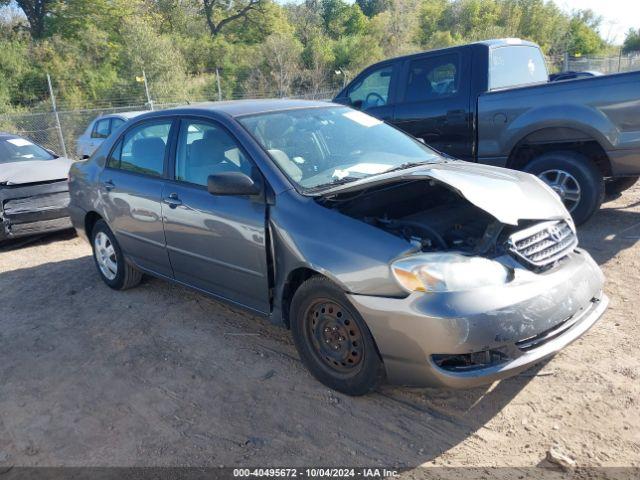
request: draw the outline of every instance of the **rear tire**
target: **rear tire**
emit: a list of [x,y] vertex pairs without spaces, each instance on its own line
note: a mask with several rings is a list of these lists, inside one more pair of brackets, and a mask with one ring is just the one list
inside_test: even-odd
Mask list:
[[614,178],[610,179],[605,182],[605,191],[607,196],[614,196],[618,195],[627,190],[635,185],[640,177],[636,176],[631,177],[626,177]]
[[589,158],[579,153],[570,151],[556,151],[543,154],[535,158],[526,166],[524,170],[539,177],[559,194],[565,205],[570,212],[576,224],[581,224],[587,221],[600,207],[604,198],[604,180],[602,174]]
[[374,341],[366,324],[358,312],[350,303],[343,291],[327,279],[316,275],[304,282],[297,290],[292,300],[290,312],[291,326],[294,341],[303,363],[315,378],[328,387],[349,395],[363,395],[375,389],[384,377],[384,369]]
[[117,241],[113,233],[104,220],[98,220],[95,224],[91,232],[94,262],[95,262],[98,272],[103,281],[111,288],[118,290],[125,290],[138,285],[141,281],[142,277],[142,273],[128,262],[127,262]]

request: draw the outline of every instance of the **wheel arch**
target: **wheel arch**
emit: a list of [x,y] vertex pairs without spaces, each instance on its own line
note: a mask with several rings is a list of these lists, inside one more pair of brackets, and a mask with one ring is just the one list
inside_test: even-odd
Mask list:
[[554,151],[572,151],[580,153],[592,161],[604,177],[612,177],[612,169],[609,157],[599,141],[591,135],[579,129],[571,127],[544,127],[529,133],[519,140],[512,149],[507,160],[507,167],[521,171],[531,160],[540,155]]
[[103,219],[101,215],[94,211],[89,211],[85,216],[84,222],[84,226],[87,238],[91,241],[91,237],[92,231],[97,221]]
[[280,301],[281,299],[281,310],[282,320],[287,329],[290,329],[290,324],[289,311],[293,297],[298,289],[305,281],[314,276],[320,276],[327,277],[318,271],[305,266],[296,268],[289,272],[283,286]]

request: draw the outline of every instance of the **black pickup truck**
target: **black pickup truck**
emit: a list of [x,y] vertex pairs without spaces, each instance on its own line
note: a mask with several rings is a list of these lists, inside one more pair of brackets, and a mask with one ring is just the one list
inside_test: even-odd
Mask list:
[[640,71],[549,83],[544,57],[537,44],[516,39],[486,41],[386,60],[366,68],[335,97],[334,102],[346,104],[393,124],[440,151],[457,158],[527,171],[537,175],[559,194],[577,223],[585,222],[601,205],[605,191],[616,193],[632,186],[640,174]]

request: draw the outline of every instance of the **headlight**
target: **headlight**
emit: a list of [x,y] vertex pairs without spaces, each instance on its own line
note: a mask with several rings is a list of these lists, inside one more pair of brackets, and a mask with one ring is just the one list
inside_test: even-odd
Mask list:
[[398,260],[392,263],[391,268],[397,281],[408,292],[420,291],[429,292],[448,292],[469,290],[487,286],[506,284],[510,278],[510,271],[500,263],[481,257],[468,257],[460,254],[450,253],[428,253],[413,256]]

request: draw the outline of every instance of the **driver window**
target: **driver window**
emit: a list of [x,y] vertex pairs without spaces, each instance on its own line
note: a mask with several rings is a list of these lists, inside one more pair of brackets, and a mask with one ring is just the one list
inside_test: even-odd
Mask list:
[[199,121],[183,120],[180,131],[177,149],[175,169],[175,179],[202,186],[206,186],[209,175],[225,172],[241,172],[251,176],[252,165],[237,143],[225,129],[212,123]]
[[356,81],[349,89],[348,97],[352,106],[359,109],[363,110],[386,105],[389,99],[389,93],[393,67],[390,65],[373,71]]

